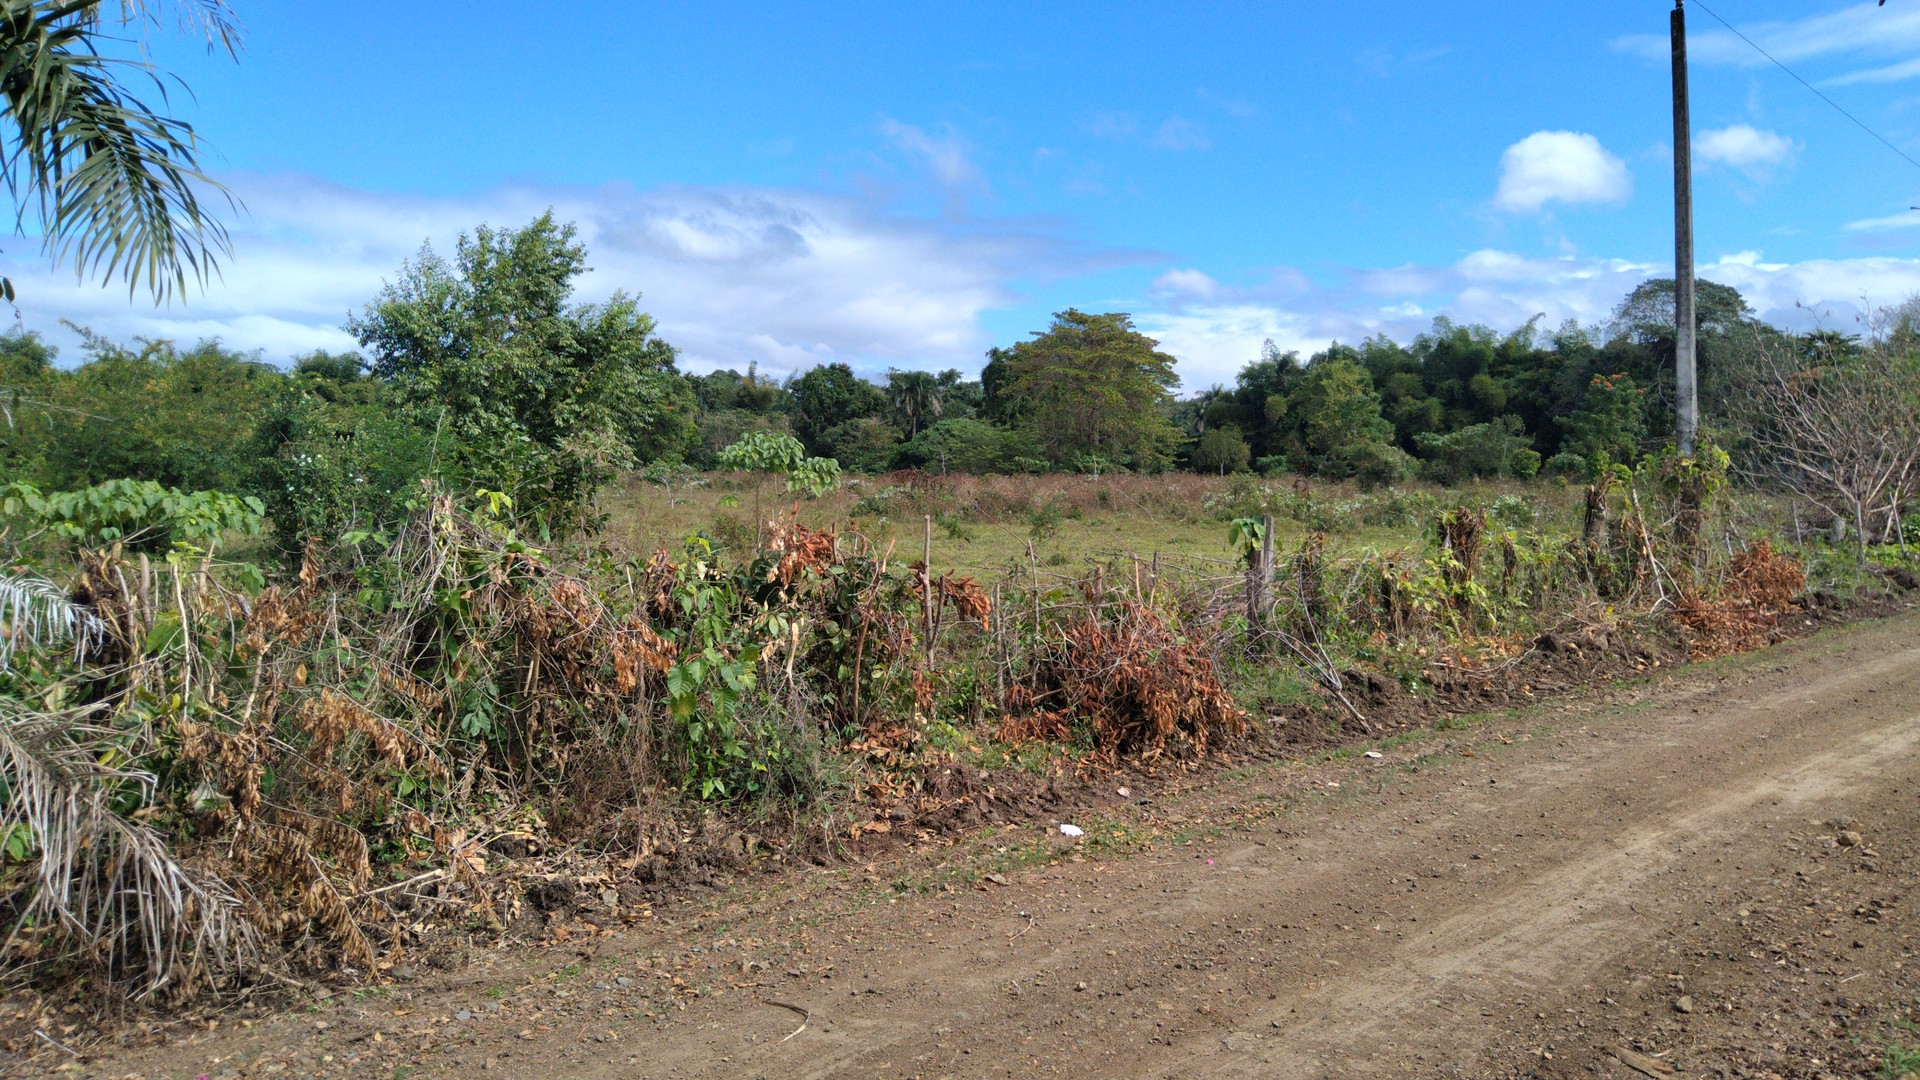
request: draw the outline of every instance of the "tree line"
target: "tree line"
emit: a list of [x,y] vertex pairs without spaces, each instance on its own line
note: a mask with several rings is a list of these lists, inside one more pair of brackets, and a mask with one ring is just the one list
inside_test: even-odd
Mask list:
[[[583,304],[572,293],[587,256],[572,227],[546,215],[518,229],[479,228],[460,238],[450,259],[426,247],[347,326],[361,351],[307,354],[284,369],[208,340],[186,349],[162,340],[119,344],[82,331],[83,362],[66,369],[33,332],[0,338],[0,471],[43,489],[76,489],[119,477],[258,496],[288,541],[395,518],[429,477],[459,489],[500,491],[549,536],[592,525],[593,494],[619,471],[647,466],[719,468],[724,450],[755,431],[787,435],[850,472],[1251,471],[1355,480],[1364,486],[1553,473],[1582,478],[1635,459],[1672,430],[1672,281],[1649,280],[1623,299],[1607,325],[1543,330],[1537,320],[1505,333],[1443,319],[1404,345],[1379,335],[1303,357],[1268,345],[1233,381],[1181,398],[1175,360],[1122,313],[1062,312],[1028,340],[990,350],[977,380],[956,371],[891,370],[875,381],[833,362],[775,381],[753,366],[689,375],[631,294]],[[1763,324],[1733,288],[1700,282],[1700,358],[1708,419],[1733,413],[1743,357],[1787,353],[1799,363],[1844,362],[1867,349],[1861,338],[1830,331],[1792,335]]]

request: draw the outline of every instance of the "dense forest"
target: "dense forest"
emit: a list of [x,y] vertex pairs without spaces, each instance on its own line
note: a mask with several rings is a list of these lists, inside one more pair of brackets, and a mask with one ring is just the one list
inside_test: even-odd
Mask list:
[[[593,492],[621,469],[715,469],[725,449],[753,431],[792,436],[808,454],[861,474],[908,468],[942,473],[1238,471],[1354,479],[1364,486],[1548,473],[1584,478],[1636,457],[1671,426],[1672,281],[1651,279],[1624,298],[1606,326],[1542,329],[1536,321],[1504,332],[1442,320],[1404,345],[1379,336],[1302,357],[1269,346],[1227,387],[1217,385],[1181,398],[1175,360],[1121,314],[1066,311],[1028,340],[990,350],[978,380],[957,371],[890,370],[877,383],[836,362],[773,381],[754,368],[688,375],[630,294],[589,305],[572,297],[587,252],[550,214],[519,229],[477,229],[448,260],[426,248],[347,325],[362,351],[305,355],[284,366],[207,341],[187,347],[165,341],[111,342],[84,331],[81,362],[65,367],[33,331],[0,337],[0,474],[39,491],[76,490],[119,478],[258,498],[287,543],[398,519],[429,476],[446,489],[502,491],[548,536],[592,524]],[[1733,288],[1700,283],[1701,355],[1709,418],[1716,416],[1728,361],[1768,341],[1812,358],[1856,352],[1859,340],[1832,331],[1794,337],[1762,325]]]

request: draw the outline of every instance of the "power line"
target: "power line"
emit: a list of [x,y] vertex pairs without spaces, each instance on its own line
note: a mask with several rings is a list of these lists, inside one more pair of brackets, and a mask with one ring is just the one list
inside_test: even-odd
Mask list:
[[1842,115],[1909,163],[1920,169],[1920,162],[1863,122],[1765,50],[1699,0],[1691,0],[1695,5],[1711,16],[1729,31]]

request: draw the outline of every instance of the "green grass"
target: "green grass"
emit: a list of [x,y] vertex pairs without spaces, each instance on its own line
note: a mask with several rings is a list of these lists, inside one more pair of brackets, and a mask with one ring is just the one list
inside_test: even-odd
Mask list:
[[[1082,570],[1093,563],[1128,563],[1128,556],[1218,560],[1221,574],[1233,573],[1237,557],[1227,543],[1228,521],[1237,516],[1273,513],[1277,547],[1287,551],[1317,528],[1327,529],[1335,556],[1366,550],[1420,550],[1431,509],[1455,505],[1485,506],[1504,494],[1520,494],[1537,509],[1541,524],[1572,529],[1579,491],[1552,482],[1488,482],[1448,490],[1425,484],[1410,485],[1404,493],[1360,493],[1354,486],[1293,478],[1213,477],[1178,473],[1149,476],[1078,476],[926,477],[911,487],[900,477],[856,477],[846,488],[819,500],[797,499],[771,480],[761,484],[760,517],[769,519],[795,510],[804,524],[860,532],[905,560],[918,560],[931,527],[934,568],[978,577],[1013,569]],[[600,500],[608,521],[600,539],[618,553],[643,556],[664,545],[674,549],[695,533],[751,542],[755,515],[752,483],[738,474],[709,473],[671,491],[631,475],[611,486]]]
[[[1903,1080],[1911,1076],[1920,1075],[1920,1042],[1888,1045],[1885,1049],[1883,1060],[1878,1076],[1882,1080]],[[1920,1039],[1920,1031],[1916,1031],[1912,1025],[1904,1025],[1909,1036]]]

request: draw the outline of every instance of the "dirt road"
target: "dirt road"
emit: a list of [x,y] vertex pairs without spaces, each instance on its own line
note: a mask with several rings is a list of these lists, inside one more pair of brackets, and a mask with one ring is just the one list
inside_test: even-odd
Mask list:
[[946,859],[1053,862],[975,882],[937,870],[935,858],[807,876],[684,909],[578,947],[484,954],[459,972],[214,1032],[170,1031],[167,1044],[103,1049],[75,1071],[96,1076],[301,1075],[587,1077],[1223,1076],[1354,1077],[1651,1076],[1819,1077],[1868,1075],[1896,1020],[1920,1017],[1920,617],[1909,615],[1383,748],[1381,757],[1254,765],[1097,823],[1077,847],[1045,820],[941,854]]

